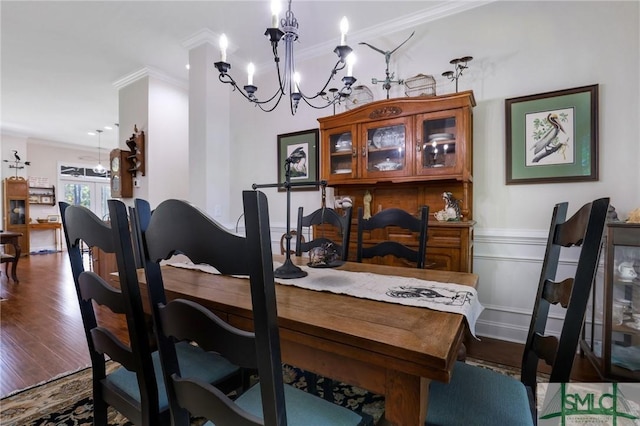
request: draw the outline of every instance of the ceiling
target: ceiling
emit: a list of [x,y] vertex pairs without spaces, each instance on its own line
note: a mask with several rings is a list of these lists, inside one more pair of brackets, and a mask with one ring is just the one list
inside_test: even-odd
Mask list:
[[[240,63],[271,64],[270,50],[263,34],[270,21],[270,1],[13,1],[1,0],[0,4],[1,84],[0,131],[7,134],[58,143],[96,147],[97,139],[87,133],[118,122],[118,90],[115,83],[145,68],[156,70],[171,78],[188,84],[188,41],[205,28],[216,34],[225,33],[229,39],[231,55]],[[339,40],[339,23],[342,16],[349,17],[350,29],[348,43],[353,47],[361,40],[404,30],[410,26],[478,6],[488,2],[416,1],[357,1],[297,0],[291,5],[300,25],[299,53],[313,56],[315,52],[333,49]],[[102,147],[109,149],[118,145],[117,131],[107,131],[101,135]]]

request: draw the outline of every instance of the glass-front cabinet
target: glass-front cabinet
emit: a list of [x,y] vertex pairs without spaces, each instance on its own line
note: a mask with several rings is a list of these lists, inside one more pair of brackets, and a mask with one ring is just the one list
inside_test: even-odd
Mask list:
[[451,110],[430,114],[423,114],[417,117],[418,124],[416,128],[419,141],[416,145],[416,174],[421,175],[461,174],[464,158],[464,143],[465,137],[462,125],[463,119],[461,110]]
[[361,147],[362,169],[362,177],[380,177],[405,176],[411,173],[411,164],[408,160],[407,147],[411,145],[411,129],[409,125],[411,118],[402,118],[404,119],[387,120],[367,125],[363,125],[362,130],[363,134],[361,139],[365,144]]
[[[28,181],[21,177],[9,177],[4,180],[4,225],[3,230],[23,234],[17,240],[21,248],[22,257],[28,255],[30,250],[29,239],[30,239],[29,228],[30,215],[29,204],[29,196]],[[4,247],[8,254],[13,254],[13,248],[10,244]]]
[[[372,214],[394,206],[417,215],[421,206],[426,205],[430,208],[426,262],[429,268],[454,271],[472,272],[473,254],[473,210],[472,111],[476,103],[472,91],[436,96],[408,97],[374,101],[338,114],[319,118],[321,141],[320,169],[321,177],[334,191],[334,200],[350,199],[353,209],[351,236],[356,235],[358,208],[367,206]],[[433,214],[444,208],[443,193],[451,193],[461,208],[462,220],[456,222],[438,221]],[[399,234],[389,237],[408,245],[416,243]],[[350,260],[355,260],[356,238],[350,244]],[[340,203],[334,203],[334,208],[341,209]]]
[[[617,222],[611,222],[607,224],[604,282],[604,286],[597,287],[592,296],[592,306],[593,310],[591,331],[587,333],[582,346],[603,379],[614,381],[640,381],[640,224]],[[598,294],[598,290],[604,293]]]
[[356,177],[358,172],[357,155],[357,147],[354,143],[355,126],[344,126],[333,129],[327,137],[327,143],[322,144],[323,154],[326,159],[328,174],[332,180],[341,181],[347,180]]

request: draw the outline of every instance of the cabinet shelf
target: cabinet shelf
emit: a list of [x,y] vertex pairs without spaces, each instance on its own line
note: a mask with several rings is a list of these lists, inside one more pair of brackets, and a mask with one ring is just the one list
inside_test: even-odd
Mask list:
[[29,187],[28,190],[29,200],[29,204],[34,205],[45,205],[54,206],[56,202],[55,187],[51,186],[52,187]]

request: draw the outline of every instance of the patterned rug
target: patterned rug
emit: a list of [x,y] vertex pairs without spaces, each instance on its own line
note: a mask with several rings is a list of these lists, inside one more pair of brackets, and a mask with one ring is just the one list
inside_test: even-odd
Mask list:
[[[82,370],[18,392],[0,400],[0,425],[7,426],[74,425],[92,425],[91,369],[87,368]],[[333,382],[334,402],[372,418],[372,423],[376,424],[384,412],[384,397],[343,383]],[[302,370],[286,365],[283,369],[284,381],[306,391],[313,376]],[[519,370],[504,366],[476,360],[468,359],[467,363],[494,370],[519,378]],[[132,426],[131,422],[110,408],[109,415],[109,426]],[[324,378],[317,376],[317,393],[323,397]],[[201,421],[194,419],[192,425],[199,425]],[[109,368],[116,368],[114,364]]]

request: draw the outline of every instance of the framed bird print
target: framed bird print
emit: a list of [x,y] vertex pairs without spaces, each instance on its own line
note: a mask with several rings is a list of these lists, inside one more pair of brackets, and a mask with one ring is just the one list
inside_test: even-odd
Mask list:
[[598,84],[575,88],[507,99],[505,100],[506,132],[506,184],[521,184],[571,182],[598,180]]
[[[278,183],[283,184],[286,179],[286,172],[288,167],[290,175],[291,191],[302,191],[317,190],[319,187],[318,181],[319,173],[319,129],[311,129],[309,130],[279,135],[277,136],[278,156]],[[277,191],[285,191],[284,186],[279,186]]]

